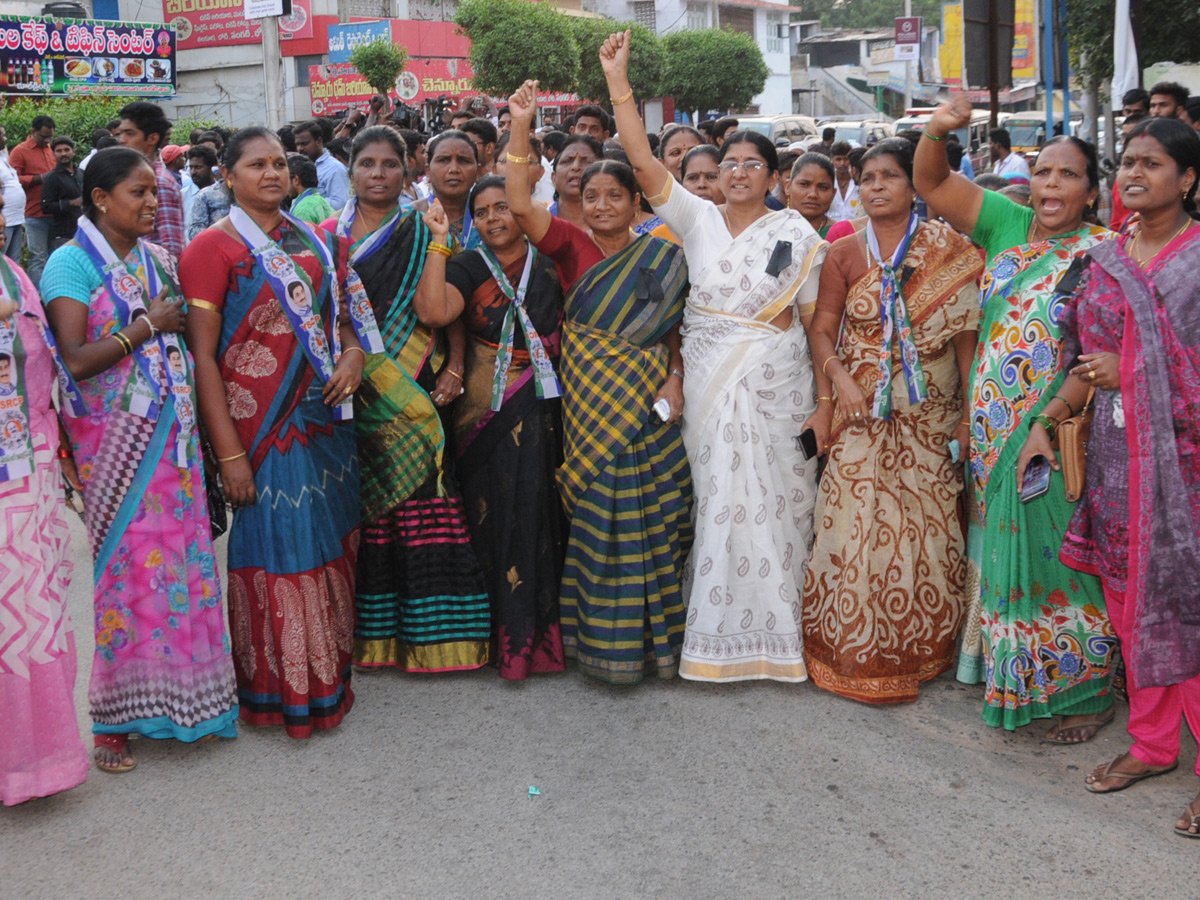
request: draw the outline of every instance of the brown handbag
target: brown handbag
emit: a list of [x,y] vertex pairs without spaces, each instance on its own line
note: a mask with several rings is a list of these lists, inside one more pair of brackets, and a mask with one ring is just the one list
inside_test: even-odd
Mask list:
[[1083,492],[1086,467],[1087,448],[1094,411],[1093,401],[1095,389],[1091,388],[1083,409],[1077,414],[1061,422],[1056,428],[1055,437],[1056,448],[1060,456],[1066,499],[1071,503],[1077,502]]

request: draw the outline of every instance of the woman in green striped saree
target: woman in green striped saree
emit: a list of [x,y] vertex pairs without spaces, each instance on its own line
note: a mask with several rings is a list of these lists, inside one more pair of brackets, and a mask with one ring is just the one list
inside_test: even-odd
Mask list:
[[[554,216],[529,198],[529,126],[535,110],[536,83],[528,82],[509,99],[512,116],[506,186],[511,212],[536,248],[554,260],[566,295],[560,372],[563,394],[565,461],[556,478],[570,527],[560,600],[564,649],[586,674],[611,683],[639,683],[647,669],[666,679],[677,674],[685,621],[681,570],[691,543],[691,477],[678,423],[683,405],[679,328],[687,286],[687,270],[682,250],[671,242],[630,232],[641,199],[631,169],[615,160],[595,163],[583,173],[580,185],[587,231]],[[651,409],[664,400],[665,414],[661,418]]]
[[431,234],[418,213],[400,208],[399,199],[405,173],[405,147],[399,136],[386,127],[374,127],[361,132],[352,146],[351,179],[355,194],[337,219],[330,219],[322,226],[347,240],[351,264],[360,277],[380,327],[386,353],[368,356],[361,385],[354,402],[362,480],[360,488],[364,532],[358,558],[354,662],[360,671],[394,666],[409,672],[433,672],[477,668],[489,662],[490,609],[481,568],[470,545],[462,499],[446,467],[445,430],[437,408],[458,394],[462,372],[452,372],[437,332],[419,324],[412,302],[431,245]]

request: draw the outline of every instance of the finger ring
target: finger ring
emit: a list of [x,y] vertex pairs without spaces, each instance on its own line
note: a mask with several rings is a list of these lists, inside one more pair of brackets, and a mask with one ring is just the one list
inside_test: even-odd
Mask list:
[[1094,366],[1092,362],[1089,361],[1086,365],[1087,365],[1087,369],[1090,371],[1093,370]]
[[353,388],[348,386],[344,389],[344,395],[349,395],[353,393]]
[[1097,373],[1093,370],[1089,372],[1090,380],[1093,381],[1097,378],[1096,377]]
[[861,418],[861,413],[857,412],[855,412],[854,416],[857,420],[857,418]]

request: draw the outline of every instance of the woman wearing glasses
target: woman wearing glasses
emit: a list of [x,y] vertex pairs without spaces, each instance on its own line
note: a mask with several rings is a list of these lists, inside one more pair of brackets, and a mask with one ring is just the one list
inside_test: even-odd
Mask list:
[[[654,209],[680,239],[690,264],[692,287],[683,319],[684,438],[695,484],[695,544],[684,577],[689,604],[680,675],[693,680],[724,681],[763,679],[796,682],[807,678],[801,634],[800,594],[807,551],[812,541],[818,454],[827,440],[832,419],[830,383],[812,367],[806,330],[815,305],[818,275],[826,246],[798,211],[768,209],[764,199],[778,180],[776,150],[767,138],[752,132],[739,132],[725,139],[719,163],[719,186],[726,202],[720,206],[676,186],[668,171],[650,151],[628,81],[629,32],[609,36],[600,53],[625,150]],[[796,438],[804,434],[809,453]]]

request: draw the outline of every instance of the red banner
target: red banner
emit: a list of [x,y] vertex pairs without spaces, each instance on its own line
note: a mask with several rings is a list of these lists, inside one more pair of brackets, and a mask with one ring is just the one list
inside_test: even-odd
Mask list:
[[[261,23],[245,20],[243,0],[162,0],[164,20],[176,28],[179,50],[257,43],[261,43]],[[280,40],[285,41],[294,38],[311,38],[313,34],[313,21],[310,0],[293,0],[293,10],[290,15],[279,19]]]
[[[477,96],[481,93],[472,88],[473,71],[468,59],[416,58],[409,60],[406,67],[397,80],[399,86],[388,93],[390,97],[416,107],[428,100],[436,100],[444,95],[454,99]],[[364,108],[374,92],[354,67],[348,64],[309,66],[311,108],[314,116],[334,116],[352,107]],[[575,94],[541,92],[538,101],[543,104],[557,104],[579,102]]]

